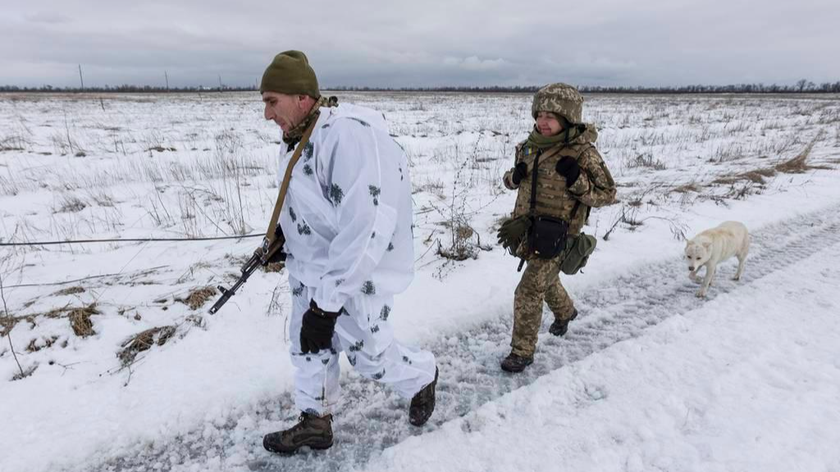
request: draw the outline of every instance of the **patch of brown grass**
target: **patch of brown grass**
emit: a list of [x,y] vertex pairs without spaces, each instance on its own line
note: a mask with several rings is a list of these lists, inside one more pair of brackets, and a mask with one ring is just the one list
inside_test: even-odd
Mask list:
[[750,171],[743,174],[746,179],[751,181],[755,183],[764,183],[764,178],[773,177],[777,172],[773,169],[755,169],[757,170]]
[[53,336],[49,338],[42,338],[43,343],[39,343],[39,338],[33,338],[30,342],[26,348],[26,351],[32,353],[37,352],[45,348],[49,348],[58,340],[58,336]]
[[90,318],[91,316],[100,314],[94,303],[86,307],[76,308],[69,311],[68,316],[72,328],[75,334],[80,337],[87,337],[96,334],[93,328]]
[[800,154],[793,158],[776,165],[774,168],[777,172],[792,174],[803,173],[809,170],[820,169],[830,169],[830,167],[809,164],[808,159],[813,148],[817,141],[821,138],[821,133],[810,143],[805,148]]
[[175,301],[183,303],[189,306],[191,310],[195,310],[201,307],[218,293],[215,287],[209,286],[193,289],[185,299],[179,298],[175,298]]
[[816,169],[830,169],[832,167],[808,164],[808,159],[815,144],[820,138],[819,136],[805,147],[801,153],[790,159],[777,164],[771,168],[761,168],[746,172],[734,175],[720,177],[712,182],[716,184],[732,185],[742,181],[748,181],[753,183],[762,185],[766,183],[766,178],[774,177],[778,173],[796,174],[805,172]]
[[697,184],[693,182],[679,186],[672,189],[671,192],[678,193],[688,193],[690,192],[699,193],[701,189]]
[[121,345],[122,349],[117,352],[117,356],[120,360],[123,366],[128,366],[133,363],[138,354],[149,349],[154,345],[162,346],[176,333],[176,326],[168,326],[151,328],[141,332],[128,339]]
[[16,325],[22,318],[20,318],[9,316],[0,317],[0,337],[4,337],[11,332]]
[[59,291],[54,293],[53,296],[60,296],[73,295],[86,292],[84,288],[80,286],[70,287]]
[[807,162],[810,152],[811,144],[804,151],[795,157],[774,166],[774,169],[778,171],[778,172],[791,174],[796,173],[803,173],[812,168]]

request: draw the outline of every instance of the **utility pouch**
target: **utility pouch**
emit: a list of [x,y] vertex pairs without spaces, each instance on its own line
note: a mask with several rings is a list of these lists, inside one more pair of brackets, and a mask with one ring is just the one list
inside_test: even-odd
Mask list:
[[533,218],[533,223],[530,229],[529,236],[529,250],[537,257],[543,259],[552,259],[560,255],[566,248],[566,243],[568,228],[568,222],[560,219],[544,216],[538,216]]
[[577,236],[572,238],[568,238],[566,246],[566,253],[560,266],[560,270],[567,275],[574,275],[587,264],[589,256],[594,252],[597,241],[593,236],[582,233]]

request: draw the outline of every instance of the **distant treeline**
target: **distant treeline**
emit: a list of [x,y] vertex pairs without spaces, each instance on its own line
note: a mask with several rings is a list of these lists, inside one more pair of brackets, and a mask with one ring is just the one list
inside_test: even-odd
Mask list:
[[[708,94],[731,93],[756,94],[769,93],[840,93],[840,82],[816,84],[803,78],[793,85],[761,84],[665,86],[651,87],[603,86],[579,86],[579,90],[584,93],[653,94]],[[199,86],[193,87],[171,88],[147,85],[143,86],[129,85],[94,87],[55,87],[48,85],[37,87],[21,87],[10,85],[0,86],[0,92],[63,93],[196,93],[257,91],[256,86],[240,87],[218,87],[212,88]],[[459,92],[484,93],[534,93],[540,86],[514,86],[510,87],[496,86],[474,87],[406,87],[400,88],[378,87],[356,87],[341,86],[328,88],[325,90],[353,92]]]

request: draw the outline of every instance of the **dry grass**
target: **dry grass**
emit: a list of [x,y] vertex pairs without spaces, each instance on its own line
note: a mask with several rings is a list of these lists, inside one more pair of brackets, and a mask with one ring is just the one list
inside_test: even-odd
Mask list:
[[684,194],[690,192],[699,193],[701,189],[697,184],[692,182],[693,183],[684,184],[677,187],[671,189],[671,192],[676,193],[680,193]]
[[800,154],[793,158],[776,165],[774,168],[777,172],[792,174],[808,172],[808,170],[821,169],[830,169],[829,167],[809,164],[808,159],[813,148],[818,138],[815,138]]
[[32,353],[37,352],[45,348],[49,348],[58,340],[59,336],[52,336],[49,338],[42,338],[43,342],[39,342],[39,338],[33,338],[30,342],[26,348],[26,351]]
[[80,286],[71,287],[55,292],[52,296],[64,296],[73,295],[86,292],[84,288]]
[[24,318],[13,317],[11,316],[4,316],[0,318],[0,337],[4,337],[8,335],[16,325],[20,321]]
[[809,164],[808,159],[813,148],[819,137],[808,144],[804,150],[799,154],[792,158],[775,165],[771,168],[761,168],[746,172],[730,176],[721,177],[712,182],[716,184],[732,185],[742,181],[747,181],[761,185],[766,183],[765,179],[773,177],[779,173],[792,174],[804,173],[810,170],[819,169],[829,169],[831,167]]
[[761,184],[765,183],[765,178],[769,178],[775,176],[776,172],[774,169],[758,169],[741,174],[743,178],[750,181],[754,183]]
[[141,332],[131,337],[121,344],[122,349],[116,354],[123,366],[128,366],[132,364],[139,353],[148,350],[154,345],[162,346],[176,333],[176,326],[163,326],[149,329]]
[[629,160],[626,164],[628,168],[649,168],[655,170],[664,170],[668,168],[665,163],[658,159],[655,159],[652,154],[640,154]]
[[100,314],[94,303],[86,307],[76,308],[69,311],[68,316],[72,328],[75,334],[80,337],[87,337],[96,334],[90,319],[91,316]]
[[743,181],[747,181],[758,184],[762,184],[766,183],[765,178],[769,178],[776,175],[776,170],[771,168],[761,168],[734,175],[721,177],[713,181],[714,184],[731,185]]
[[175,298],[174,300],[188,305],[191,310],[195,310],[201,307],[218,293],[215,287],[207,286],[206,287],[198,288],[191,291],[185,299],[179,298]]

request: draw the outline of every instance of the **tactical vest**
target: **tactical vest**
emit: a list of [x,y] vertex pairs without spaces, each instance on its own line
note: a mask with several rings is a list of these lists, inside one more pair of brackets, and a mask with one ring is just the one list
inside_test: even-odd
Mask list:
[[[567,190],[565,178],[555,171],[557,162],[564,157],[571,157],[577,160],[590,148],[594,146],[590,143],[564,144],[555,146],[542,152],[539,159],[538,166],[536,201],[536,215],[559,218],[569,222],[569,235],[577,235],[584,225],[589,213],[589,207],[578,202]],[[521,181],[518,191],[513,217],[516,217],[530,213],[534,160],[537,154],[537,149],[526,145],[519,145],[517,151],[517,162],[525,162],[528,168],[528,173]],[[576,205],[579,206],[572,222],[570,219]],[[586,169],[581,169],[581,178],[585,178]]]

